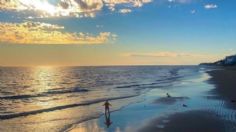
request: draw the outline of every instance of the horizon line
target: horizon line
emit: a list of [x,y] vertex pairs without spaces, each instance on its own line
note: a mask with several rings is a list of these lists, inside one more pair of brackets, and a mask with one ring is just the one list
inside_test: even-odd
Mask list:
[[17,65],[19,66],[15,65],[16,66],[12,65],[0,65],[0,67],[125,67],[129,66],[127,67],[138,66],[197,66],[200,64],[172,64],[174,65],[170,64],[139,64],[135,65],[137,64],[134,65],[130,64],[124,65],[120,64],[122,65]]

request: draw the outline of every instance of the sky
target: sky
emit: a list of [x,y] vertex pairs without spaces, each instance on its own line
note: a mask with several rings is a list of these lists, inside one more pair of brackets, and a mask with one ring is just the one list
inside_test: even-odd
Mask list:
[[236,54],[236,0],[0,0],[0,66],[87,66],[110,65],[195,65],[204,62],[212,62],[223,58],[228,55]]

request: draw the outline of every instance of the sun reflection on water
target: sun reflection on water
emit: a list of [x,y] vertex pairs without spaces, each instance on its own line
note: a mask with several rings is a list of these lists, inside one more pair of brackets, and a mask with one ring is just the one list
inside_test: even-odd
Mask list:
[[[45,67],[35,67],[33,70],[33,74],[34,80],[35,80],[37,85],[35,86],[38,88],[34,88],[34,93],[41,93],[46,92],[51,89],[53,89],[54,86],[57,86],[56,81],[57,83],[59,78],[57,78],[55,77],[56,71],[53,67],[47,67],[43,66]],[[53,102],[51,101],[37,101],[36,104],[38,106],[44,108],[42,107],[48,106],[52,106],[53,104]]]
[[50,89],[51,87],[51,83],[56,81],[55,80],[55,79],[53,75],[55,71],[53,68],[49,67],[38,67],[34,69],[34,77],[35,79],[38,83],[40,88],[37,89],[39,93],[39,91],[42,91],[40,92],[45,91],[45,89]]
[[91,122],[87,123],[86,122],[78,125],[74,128],[68,131],[69,132],[94,132],[98,131],[101,132],[105,132],[105,130],[99,126],[98,121],[96,120],[92,120]]

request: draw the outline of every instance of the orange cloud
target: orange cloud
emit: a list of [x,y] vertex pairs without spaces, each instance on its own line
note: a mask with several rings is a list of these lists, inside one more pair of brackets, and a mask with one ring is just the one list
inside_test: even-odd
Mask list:
[[86,33],[76,33],[64,32],[61,30],[65,28],[62,26],[45,23],[35,22],[25,22],[23,23],[0,23],[0,41],[1,43],[22,44],[103,44],[107,43],[116,39],[117,37],[116,35],[109,32],[102,32],[97,35],[93,35]]

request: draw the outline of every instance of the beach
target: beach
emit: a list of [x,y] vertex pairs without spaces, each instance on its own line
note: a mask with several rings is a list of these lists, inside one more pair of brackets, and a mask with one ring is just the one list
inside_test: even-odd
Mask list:
[[0,132],[236,132],[236,15],[236,0],[0,0]]
[[[154,120],[149,124],[137,131],[141,132],[224,132],[226,131],[223,124],[225,122],[220,119],[213,113],[206,111],[187,111],[189,112],[179,113],[172,115],[168,118],[161,118]],[[156,124],[163,124],[165,123],[165,126],[166,127],[160,128],[156,127]],[[166,122],[164,121],[168,121],[169,122],[164,123]]]
[[234,67],[224,67],[226,68],[222,68],[219,70],[210,71],[209,74],[213,77],[210,79],[210,83],[214,84],[216,88],[214,91],[220,95],[226,101],[228,106],[233,109],[236,109],[236,93],[235,95],[236,89],[236,68]]
[[[126,107],[119,111],[112,113],[111,119],[114,125],[109,128],[104,127],[104,117],[102,116],[98,119],[97,119],[80,124],[74,126],[70,131],[80,131],[82,127],[86,131],[86,127],[91,128],[88,130],[97,131],[113,131],[117,132],[121,131],[130,132],[184,132],[188,131],[195,132],[234,132],[236,129],[236,114],[235,110],[227,107],[229,104],[234,105],[229,99],[235,97],[233,93],[235,93],[234,87],[236,86],[234,81],[235,73],[234,69],[217,69],[211,68],[205,71],[205,77],[201,76],[202,80],[198,80],[192,79],[186,81],[191,83],[189,84],[187,83],[181,86],[184,92],[175,91],[176,86],[170,88],[172,92],[177,94],[171,97],[167,97],[165,93],[158,95],[154,94],[162,92],[158,90],[152,90],[152,92],[146,95],[145,101]],[[196,88],[202,89],[199,91],[195,91],[196,94],[191,94],[187,92],[198,89]],[[224,88],[229,86],[233,87],[228,89]]]
[[[223,125],[226,123],[231,124],[235,124],[235,122],[225,121],[216,114],[214,112],[204,111],[188,111],[186,112],[178,113],[171,115],[167,118],[158,118],[154,120],[151,121],[148,125],[144,127],[137,131],[144,132],[146,131],[151,132],[184,132],[190,131],[193,132],[219,132],[232,131],[232,132],[236,129],[228,129]],[[236,68],[232,67],[221,67],[220,69],[216,70],[212,70],[208,72],[211,77],[208,81],[213,84],[215,87],[212,91],[218,94],[219,98],[217,99],[222,98],[226,102],[225,104],[230,108],[235,110],[236,106],[236,102],[235,101],[236,97],[235,93],[236,91]],[[166,120],[165,127],[161,128],[156,127],[157,124],[163,124]]]
[[[34,69],[22,68],[18,69],[6,68],[2,69],[4,76],[0,76],[2,81],[1,85],[2,89],[0,99],[2,105],[0,119],[0,130],[8,132],[18,131],[33,131],[40,132],[44,131],[55,132],[142,132],[150,131],[171,132],[199,131],[204,132],[214,131],[225,132],[234,132],[236,129],[236,113],[232,106],[233,95],[235,83],[234,82],[235,73],[233,69],[208,68],[196,66],[136,66],[134,67],[72,67],[53,69]],[[108,117],[104,115],[104,108],[103,103],[109,99],[111,113]],[[19,76],[10,80],[12,71],[18,72]],[[16,94],[20,90],[24,91],[20,94]],[[31,86],[27,81],[31,79]],[[228,89],[223,87],[233,86]]]
[[[179,113],[172,115],[167,119],[158,119],[154,120],[149,124],[145,127],[139,130],[141,132],[147,131],[152,132],[160,131],[163,132],[187,132],[185,131],[197,132],[201,131],[202,132],[217,132],[234,131],[232,130],[227,130],[227,128],[225,128],[223,124],[227,122],[228,121],[224,121],[220,118],[214,112],[204,111],[189,111],[187,112],[186,112]],[[234,101],[236,98],[235,91],[236,93],[236,68],[232,67],[222,67],[218,70],[213,70],[208,72],[211,77],[209,80],[209,82],[216,86],[215,87],[212,91],[218,94],[219,98],[221,98],[226,101],[226,105],[235,110],[236,108],[236,102]],[[161,128],[161,129],[156,127],[156,124],[159,124],[166,120],[169,120],[165,127]],[[228,122],[228,124],[235,124],[235,122]]]

